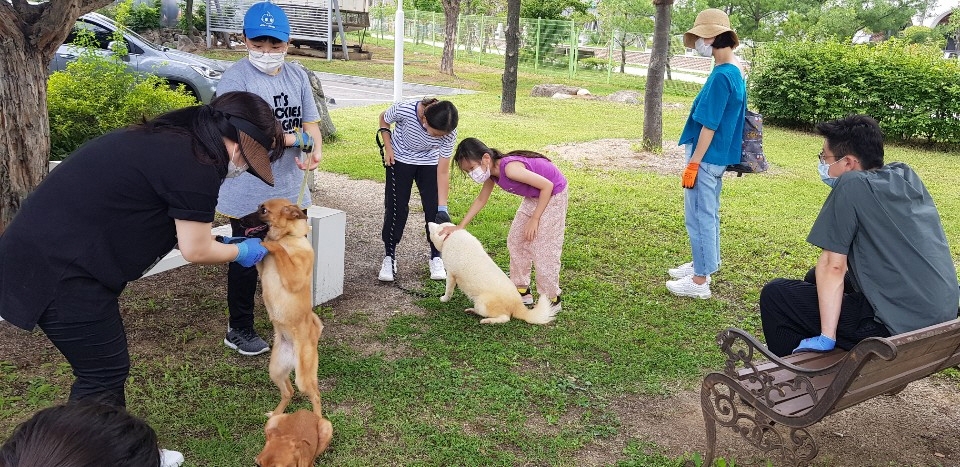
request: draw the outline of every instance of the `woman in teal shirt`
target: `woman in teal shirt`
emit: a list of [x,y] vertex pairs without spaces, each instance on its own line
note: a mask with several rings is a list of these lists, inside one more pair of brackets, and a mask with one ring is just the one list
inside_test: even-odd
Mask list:
[[746,89],[738,59],[733,52],[739,43],[736,33],[731,29],[728,16],[719,9],[707,9],[698,14],[693,28],[683,35],[685,46],[696,50],[702,56],[714,58],[715,66],[702,89],[693,102],[690,114],[678,143],[685,146],[688,165],[682,175],[685,222],[691,246],[692,261],[667,271],[674,280],[666,281],[666,287],[675,295],[705,299],[711,297],[710,276],[718,270],[720,262],[719,227],[719,199],[722,183],[722,176],[726,166],[740,162],[744,116],[746,109]]

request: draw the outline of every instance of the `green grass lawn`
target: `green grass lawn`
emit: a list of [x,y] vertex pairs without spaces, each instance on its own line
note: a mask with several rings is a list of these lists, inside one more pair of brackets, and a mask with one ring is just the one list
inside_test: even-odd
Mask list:
[[[618,435],[618,399],[694,389],[704,372],[720,368],[721,358],[713,339],[722,328],[735,325],[760,336],[757,301],[761,285],[776,277],[801,277],[820,253],[804,239],[828,191],[816,171],[821,139],[811,134],[768,127],[764,139],[770,173],[725,179],[722,197],[722,269],[714,278],[714,300],[677,299],[665,289],[666,269],[689,260],[679,176],[604,167],[577,168],[556,159],[569,180],[570,203],[563,259],[564,310],[555,324],[539,327],[515,321],[499,326],[466,325],[461,311],[467,304],[462,294],[446,305],[433,298],[420,300],[426,317],[397,314],[376,338],[407,350],[399,359],[321,342],[320,378],[336,385],[321,384],[326,405],[352,408],[327,412],[335,427],[334,450],[323,457],[323,464],[351,466],[408,465],[575,465],[579,449]],[[263,445],[262,414],[248,407],[272,407],[278,397],[262,362],[237,365],[220,355],[186,354],[134,363],[133,381],[128,385],[128,403],[157,427],[165,444],[188,452],[188,465],[227,466],[247,464]],[[474,136],[496,148],[540,150],[550,144],[612,138],[640,139],[643,107],[592,100],[558,100],[527,97],[533,83],[554,82],[582,85],[599,96],[620,89],[643,89],[642,79],[616,76],[607,84],[604,75],[579,74],[576,80],[521,74],[516,115],[500,114],[500,70],[457,62],[457,78],[437,74],[434,57],[405,67],[408,81],[469,88],[480,93],[450,97],[460,111],[459,138]],[[338,130],[336,140],[325,144],[322,169],[364,179],[384,180],[372,134],[382,106],[340,109],[331,113]],[[956,155],[888,145],[886,159],[906,161],[917,170],[936,200],[955,256],[960,243],[959,199],[953,190],[960,163]],[[0,371],[0,413],[19,419],[66,396],[70,373],[60,365],[37,372],[26,391],[14,384],[15,371]],[[519,199],[497,191],[470,229],[505,270],[508,262],[505,236]],[[655,440],[633,440],[623,452],[610,453],[611,465],[680,465],[681,459],[660,454]],[[314,70],[392,78],[390,63],[300,60]],[[457,172],[451,185],[450,212],[458,220],[478,192],[478,186]],[[681,90],[682,96],[668,95],[664,101],[684,104],[684,109],[664,112],[664,140],[677,140],[692,94]],[[425,280],[423,290],[439,296],[443,284]],[[321,313],[344,315],[350,311],[321,308]]]

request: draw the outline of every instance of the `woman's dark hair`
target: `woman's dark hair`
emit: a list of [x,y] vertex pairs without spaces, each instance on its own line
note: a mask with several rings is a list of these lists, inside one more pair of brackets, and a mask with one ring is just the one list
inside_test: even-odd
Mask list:
[[717,36],[716,37],[711,45],[715,49],[729,48],[733,48],[737,43],[734,38],[734,33],[730,31],[726,31]]
[[844,118],[820,123],[816,127],[817,133],[823,136],[832,153],[838,158],[848,155],[852,155],[858,159],[862,168],[866,170],[877,169],[884,165],[883,133],[877,121],[868,115],[851,115]]
[[459,168],[462,161],[468,161],[479,162],[485,153],[490,155],[494,162],[506,156],[519,156],[529,158],[542,158],[550,161],[546,156],[532,151],[520,150],[511,151],[504,155],[496,149],[488,147],[478,139],[470,137],[463,140],[458,144],[451,162]]
[[275,161],[283,154],[284,144],[284,136],[269,104],[255,94],[243,91],[235,91],[220,95],[213,99],[210,104],[183,108],[166,113],[142,124],[148,131],[170,131],[190,135],[193,140],[194,154],[200,162],[216,166],[221,177],[225,177],[230,157],[222,141],[223,136],[235,142],[240,142],[237,128],[228,121],[227,116],[239,117],[253,124],[275,142],[270,154],[270,160]]
[[12,435],[0,448],[0,467],[33,467],[38,466],[61,467],[138,467],[159,466],[161,459],[155,431],[144,421],[129,414],[124,408],[93,402],[82,401],[43,409],[17,427]]
[[425,98],[420,102],[424,107],[424,115],[430,127],[443,132],[449,133],[456,129],[458,124],[458,111],[451,101],[441,101],[434,98]]

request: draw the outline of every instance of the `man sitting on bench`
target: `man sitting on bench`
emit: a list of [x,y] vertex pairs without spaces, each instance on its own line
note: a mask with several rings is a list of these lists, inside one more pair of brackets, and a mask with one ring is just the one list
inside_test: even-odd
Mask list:
[[940,218],[931,196],[916,173],[907,164],[896,162],[884,166],[883,135],[876,121],[869,116],[855,115],[819,124],[816,131],[825,138],[818,168],[822,180],[832,188],[806,240],[823,250],[815,268],[802,280],[776,279],[765,285],[760,294],[760,308],[763,330],[769,350],[779,356],[803,351],[826,352],[838,346],[846,351],[867,337],[887,337],[956,319],[960,297],[957,276]]

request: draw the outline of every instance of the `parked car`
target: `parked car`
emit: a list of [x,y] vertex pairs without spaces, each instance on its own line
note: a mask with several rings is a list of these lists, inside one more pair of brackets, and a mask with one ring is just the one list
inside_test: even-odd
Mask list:
[[[183,52],[154,44],[131,30],[125,29],[123,33],[129,54],[121,58],[127,65],[131,72],[154,74],[166,79],[172,88],[184,84],[187,90],[204,103],[209,103],[215,95],[216,87],[225,68],[215,61],[193,54]],[[106,16],[96,13],[87,13],[79,18],[64,44],[59,47],[49,67],[50,72],[64,70],[69,62],[76,59],[81,52],[76,46],[72,44],[79,30],[91,31],[95,36],[97,53],[105,57],[113,55],[110,45],[117,27],[116,23]]]

